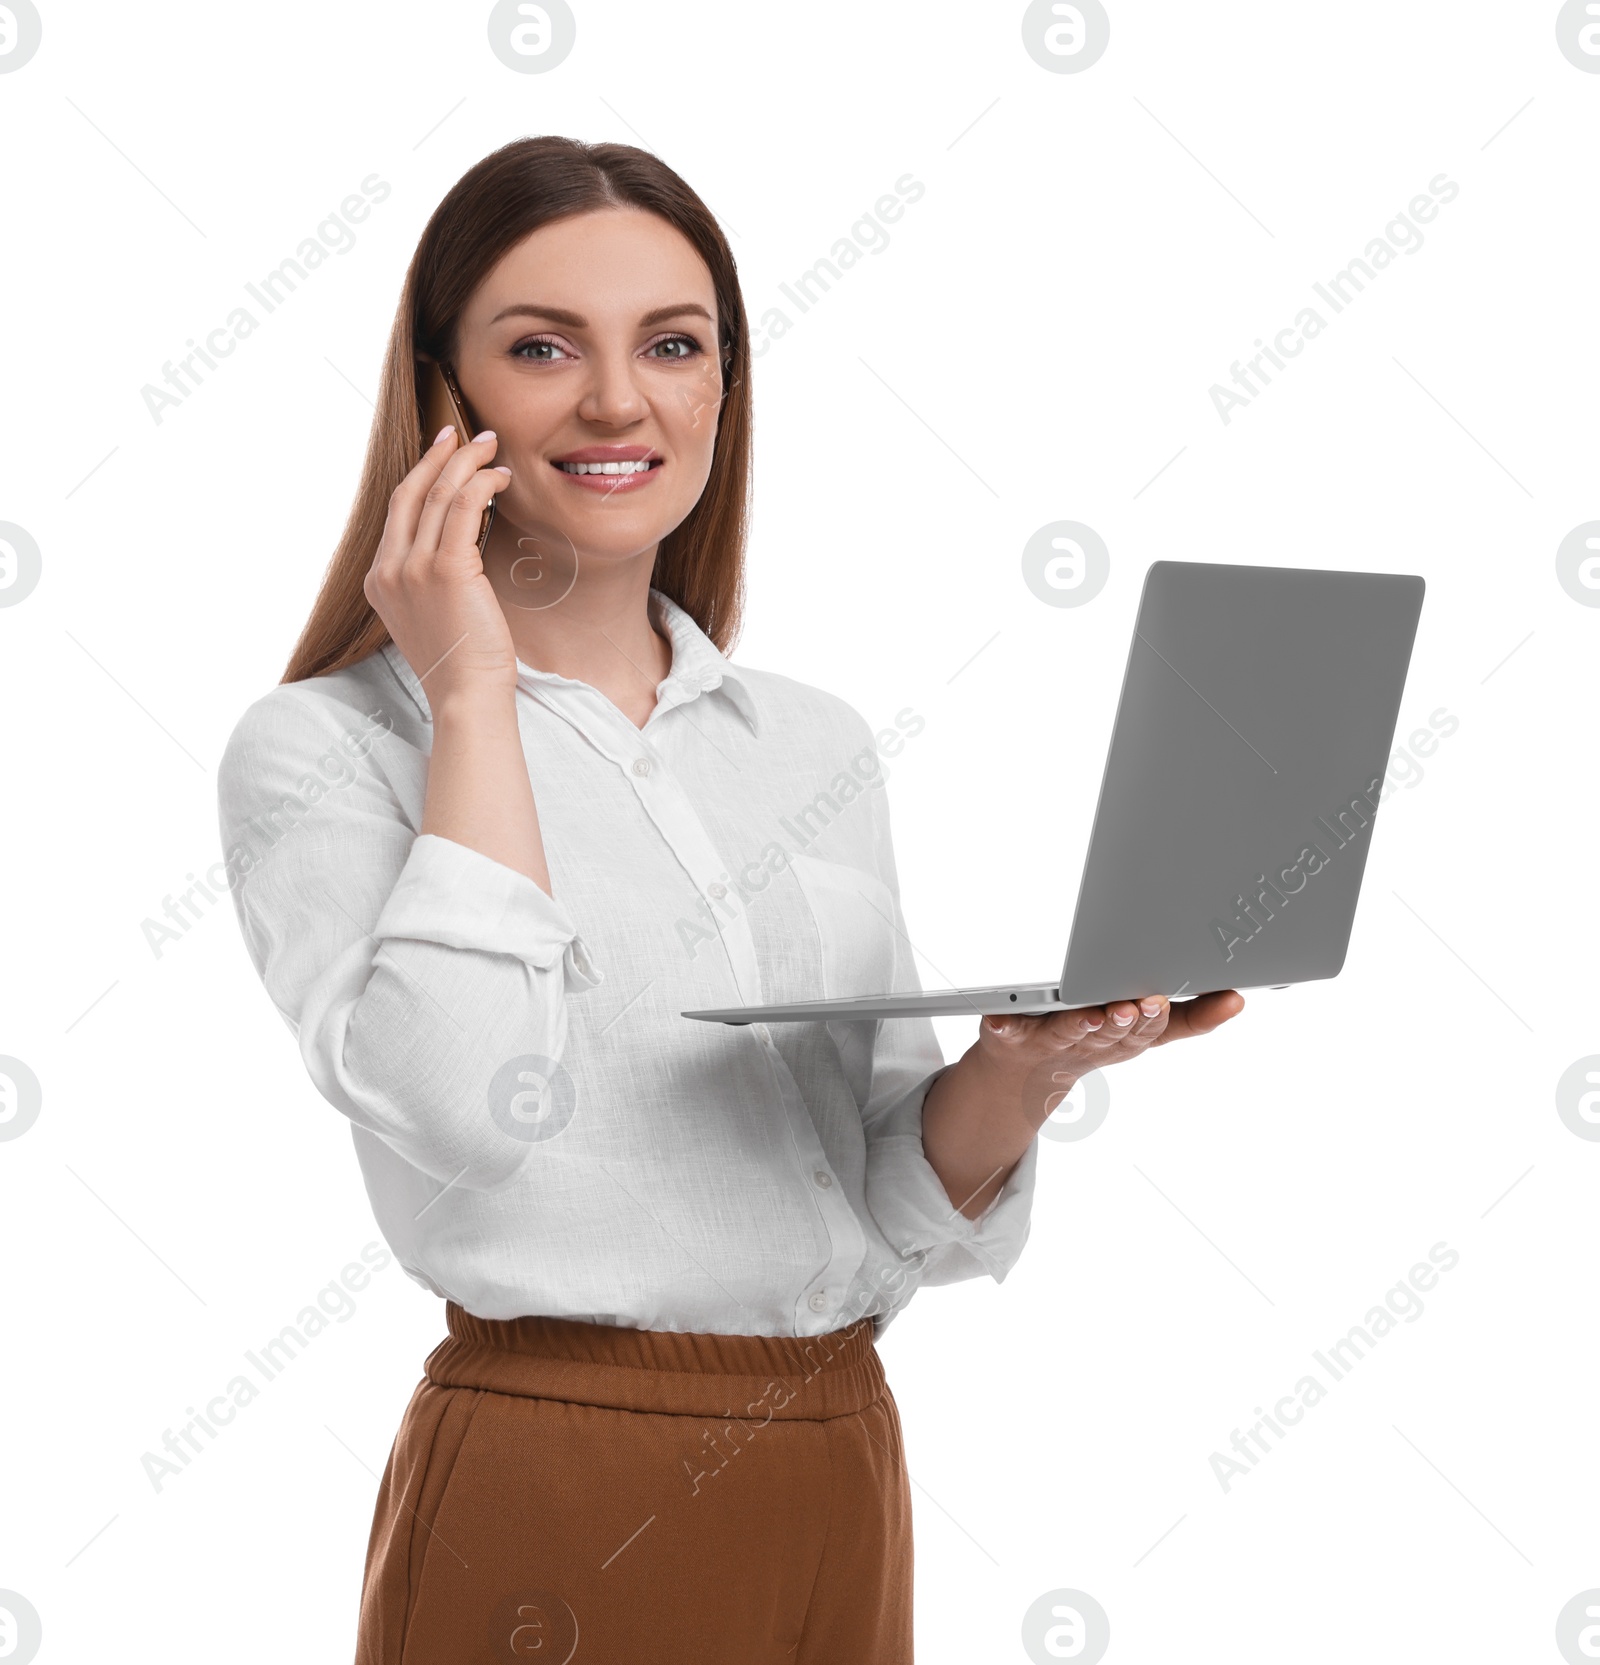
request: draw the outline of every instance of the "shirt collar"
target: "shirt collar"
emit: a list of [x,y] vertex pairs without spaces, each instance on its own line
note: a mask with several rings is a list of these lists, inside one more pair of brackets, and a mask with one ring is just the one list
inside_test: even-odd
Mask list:
[[[759,735],[757,702],[747,673],[730,663],[689,614],[666,594],[652,587],[649,593],[673,649],[670,672],[658,686],[657,711],[665,710],[720,687],[750,727],[752,734]],[[431,721],[431,711],[421,681],[392,639],[380,650],[425,719]],[[531,690],[534,685],[588,689],[589,684],[529,666],[517,660],[518,686]]]

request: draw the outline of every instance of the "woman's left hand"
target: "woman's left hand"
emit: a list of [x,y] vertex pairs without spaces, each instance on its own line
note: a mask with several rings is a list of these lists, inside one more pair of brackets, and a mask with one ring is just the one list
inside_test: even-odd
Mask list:
[[1244,999],[1237,991],[1224,989],[1173,1004],[1165,996],[1045,1014],[1002,1014],[983,1017],[978,1040],[961,1059],[936,1077],[924,1100],[923,1150],[959,1211],[974,1220],[994,1200],[1020,1155],[1082,1075],[1137,1057],[1153,1046],[1210,1033],[1244,1008]]
[[1024,1114],[1036,1111],[1039,1124],[1056,1107],[1072,1085],[1085,1074],[1138,1056],[1149,1048],[1210,1033],[1244,1009],[1245,1001],[1237,990],[1223,990],[1174,1003],[1161,996],[1036,1015],[991,1014],[981,1021],[978,1046],[987,1064],[1038,1090],[1039,1103],[1024,1102]]

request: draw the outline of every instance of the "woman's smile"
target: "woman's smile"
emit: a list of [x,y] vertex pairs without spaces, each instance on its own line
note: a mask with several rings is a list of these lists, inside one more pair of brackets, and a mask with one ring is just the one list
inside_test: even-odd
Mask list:
[[606,446],[599,445],[581,448],[551,460],[551,466],[577,489],[605,496],[633,493],[647,487],[664,466],[666,460],[653,448],[637,445]]

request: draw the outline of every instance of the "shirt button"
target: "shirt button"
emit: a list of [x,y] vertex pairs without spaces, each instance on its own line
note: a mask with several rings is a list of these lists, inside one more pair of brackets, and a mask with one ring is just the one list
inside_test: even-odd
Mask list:
[[829,1304],[827,1295],[825,1291],[819,1290],[811,1295],[808,1304],[813,1311],[820,1313],[826,1310]]
[[651,769],[651,761],[647,758],[641,757],[634,760],[632,767],[633,773],[637,776],[645,776],[649,774]]
[[719,900],[723,898],[728,894],[727,887],[719,882],[714,882],[708,888],[708,892],[711,897]]
[[822,1189],[827,1189],[831,1187],[833,1182],[831,1175],[826,1170],[816,1170],[813,1176],[815,1184]]

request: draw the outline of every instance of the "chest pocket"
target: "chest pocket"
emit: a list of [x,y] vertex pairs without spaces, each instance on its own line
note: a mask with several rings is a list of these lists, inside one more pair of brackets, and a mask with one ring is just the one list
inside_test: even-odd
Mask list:
[[[859,868],[800,854],[789,858],[814,919],[820,944],[823,985],[814,998],[844,998],[897,992],[898,966],[910,963],[909,950],[901,951],[892,893],[875,875]],[[826,1025],[859,1106],[867,1104],[878,1025],[877,1020],[832,1020]]]

